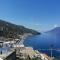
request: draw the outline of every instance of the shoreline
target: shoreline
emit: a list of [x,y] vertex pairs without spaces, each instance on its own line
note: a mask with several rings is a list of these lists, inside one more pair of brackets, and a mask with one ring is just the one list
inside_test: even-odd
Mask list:
[[34,36],[36,36],[30,33],[28,33],[23,35],[22,36],[20,40],[21,43],[24,44],[24,41],[28,38]]

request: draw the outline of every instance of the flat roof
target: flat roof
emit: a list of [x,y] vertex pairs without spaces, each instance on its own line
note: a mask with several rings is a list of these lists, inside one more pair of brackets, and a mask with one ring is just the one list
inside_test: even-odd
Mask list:
[[[4,59],[12,53],[13,53],[13,50],[11,50],[8,48],[0,48],[0,58],[3,59]],[[2,55],[1,53],[2,50]]]

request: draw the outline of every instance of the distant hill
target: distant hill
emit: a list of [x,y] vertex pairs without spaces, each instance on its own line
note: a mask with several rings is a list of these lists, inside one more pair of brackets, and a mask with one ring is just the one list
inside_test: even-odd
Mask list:
[[49,31],[45,32],[46,34],[47,35],[51,37],[56,37],[54,38],[60,39],[60,27],[57,27]]
[[46,32],[47,33],[56,34],[60,34],[60,27],[57,27],[51,30]]
[[23,35],[25,33],[30,33],[34,35],[39,34],[40,34],[40,33],[34,30],[26,28],[23,26],[13,24],[2,20],[0,20],[0,36],[7,37],[8,39],[8,37],[12,38],[17,36],[18,35]]

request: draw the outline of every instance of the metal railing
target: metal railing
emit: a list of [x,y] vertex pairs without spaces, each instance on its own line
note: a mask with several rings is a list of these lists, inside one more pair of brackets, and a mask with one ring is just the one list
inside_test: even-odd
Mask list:
[[[40,51],[50,51],[50,57],[54,57],[53,52],[54,51],[55,51],[60,53],[60,48],[56,49],[51,48],[49,49],[37,49]],[[60,55],[59,54],[59,56],[60,56]]]

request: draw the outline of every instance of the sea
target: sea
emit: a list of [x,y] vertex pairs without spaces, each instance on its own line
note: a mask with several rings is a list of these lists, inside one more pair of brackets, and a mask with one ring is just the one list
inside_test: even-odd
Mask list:
[[60,57],[60,37],[55,36],[57,35],[52,35],[44,33],[42,33],[42,34],[30,37],[29,37],[25,40],[24,41],[24,45],[27,46],[33,47],[33,49],[38,50],[38,51],[46,54],[50,56],[51,56],[51,52],[52,53],[52,57]]

